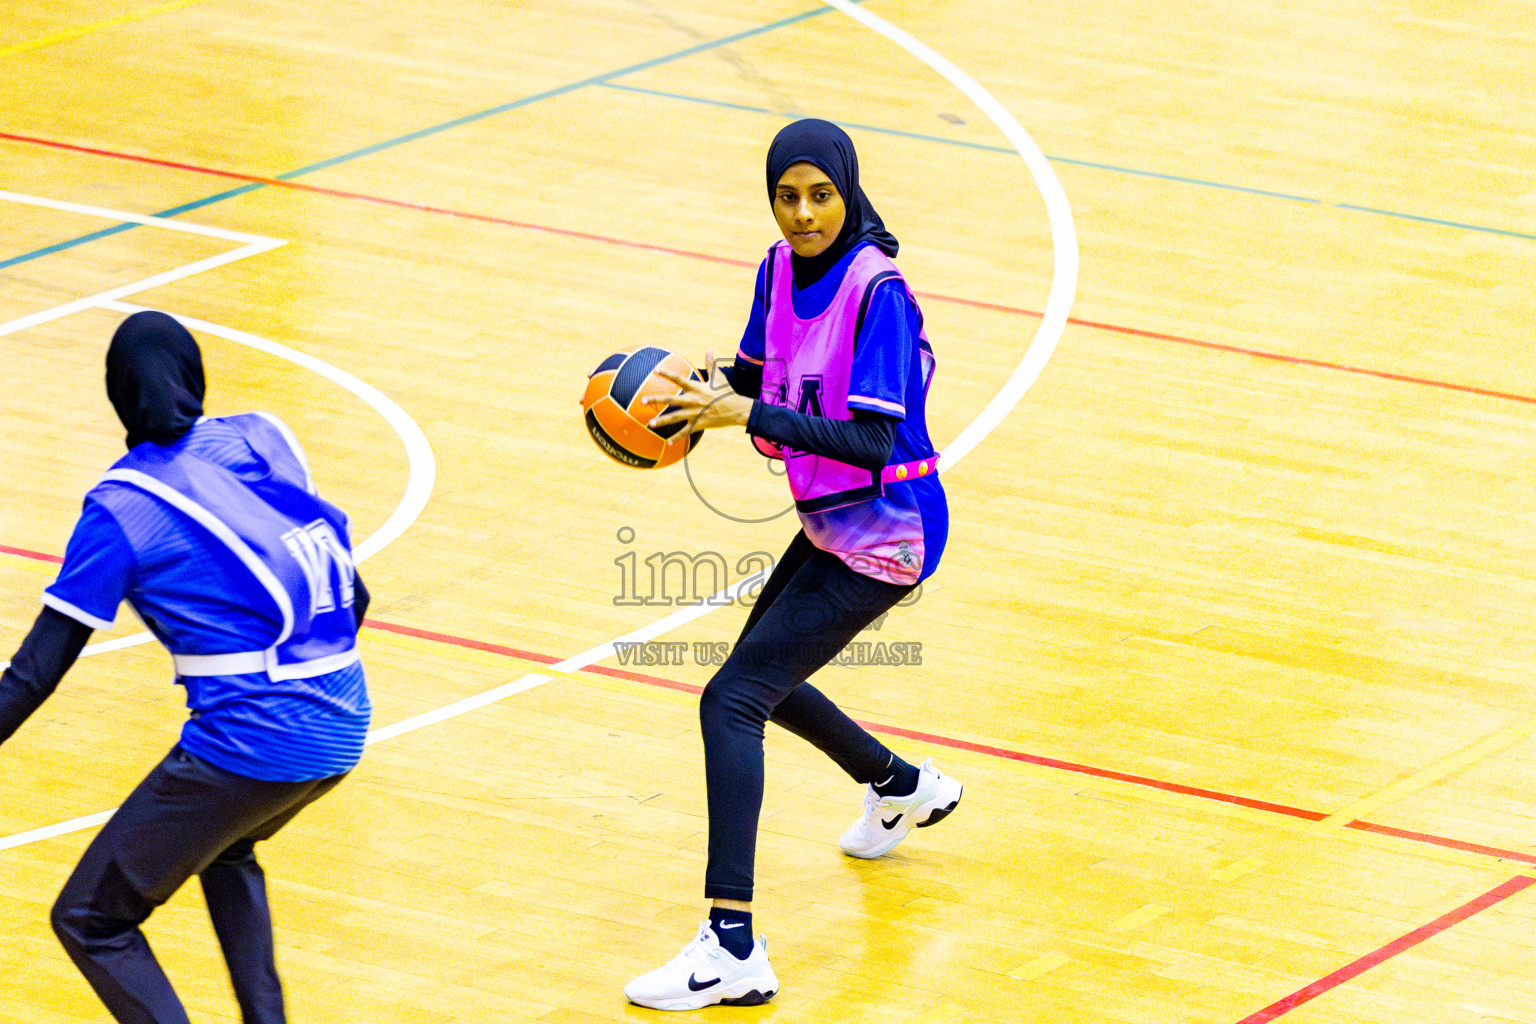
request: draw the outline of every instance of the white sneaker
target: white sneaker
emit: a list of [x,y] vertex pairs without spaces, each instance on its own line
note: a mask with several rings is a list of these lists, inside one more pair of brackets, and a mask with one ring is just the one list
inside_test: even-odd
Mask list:
[[701,923],[699,933],[668,964],[632,980],[625,988],[625,994],[632,1003],[661,1010],[692,1010],[715,1004],[746,1006],[764,1004],[777,993],[778,983],[767,958],[765,937],[759,935],[749,957],[742,961],[723,948],[707,920]]
[[839,845],[843,852],[856,858],[873,859],[886,854],[897,846],[913,827],[925,827],[939,822],[954,810],[961,798],[963,787],[958,781],[939,772],[928,759],[919,768],[919,783],[914,793],[904,797],[881,797],[871,785],[867,788],[862,815],[841,837]]

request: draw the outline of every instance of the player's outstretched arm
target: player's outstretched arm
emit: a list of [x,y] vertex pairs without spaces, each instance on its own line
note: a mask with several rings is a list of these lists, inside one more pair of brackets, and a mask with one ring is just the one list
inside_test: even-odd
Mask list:
[[59,682],[76,660],[90,637],[93,628],[45,606],[0,679],[0,744],[8,739],[55,690]]

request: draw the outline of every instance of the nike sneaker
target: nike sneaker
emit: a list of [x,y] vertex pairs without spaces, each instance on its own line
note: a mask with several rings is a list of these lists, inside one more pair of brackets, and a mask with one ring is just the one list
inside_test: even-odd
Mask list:
[[872,786],[867,787],[862,815],[841,837],[839,845],[843,852],[856,858],[873,859],[888,853],[899,844],[913,827],[926,827],[942,820],[952,812],[960,801],[963,787],[958,781],[939,772],[928,759],[920,766],[918,788],[910,795],[881,797]]
[[707,921],[702,922],[697,936],[684,947],[680,953],[665,965],[631,981],[624,990],[629,1000],[639,1005],[662,1010],[693,1010],[715,1004],[747,1006],[764,1004],[777,993],[778,983],[767,957],[765,936],[758,936],[748,959],[739,959],[723,948]]

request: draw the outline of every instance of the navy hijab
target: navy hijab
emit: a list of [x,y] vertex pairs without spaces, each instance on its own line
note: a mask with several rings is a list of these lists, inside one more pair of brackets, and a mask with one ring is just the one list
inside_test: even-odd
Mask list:
[[767,187],[770,203],[775,199],[777,183],[787,169],[796,163],[808,162],[826,173],[842,197],[846,208],[844,224],[838,236],[823,254],[810,258],[793,255],[791,261],[797,287],[804,288],[817,281],[857,244],[868,240],[889,257],[896,257],[899,242],[888,230],[859,184],[858,163],[852,140],[840,127],[821,119],[802,119],[786,126],[774,138],[767,155]]
[[109,399],[127,431],[126,443],[129,450],[146,441],[171,446],[188,432],[201,415],[205,384],[201,353],[192,335],[170,315],[155,311],[143,311],[129,316],[115,331],[106,356],[106,384]]

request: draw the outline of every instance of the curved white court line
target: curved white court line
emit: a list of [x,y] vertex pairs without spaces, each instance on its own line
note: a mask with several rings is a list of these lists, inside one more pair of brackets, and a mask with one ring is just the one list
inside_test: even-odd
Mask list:
[[[949,469],[998,426],[1038,378],[1061,338],[1075,294],[1079,269],[1079,251],[1070,206],[1058,178],[1037,145],[1012,115],[974,79],[915,37],[845,0],[822,0],[899,45],[945,77],[978,105],[1009,139],[1026,163],[1047,207],[1054,252],[1053,280],[1042,321],[1014,372],[993,399],[944,451],[941,464]],[[754,582],[750,576],[697,603],[621,637],[603,643],[552,666],[558,672],[573,672],[614,655],[617,643],[651,640],[734,601],[740,588]],[[552,681],[555,677],[531,672],[508,683],[431,711],[370,731],[367,741],[369,745],[434,725]],[[0,839],[0,851],[100,824],[113,812],[107,811]]]
[[[285,359],[331,380],[361,398],[390,424],[402,440],[408,456],[408,479],[404,494],[389,518],[354,550],[357,563],[377,553],[404,533],[421,514],[435,486],[436,462],[430,443],[417,423],[393,400],[359,378],[306,353],[260,337],[192,317],[170,314],[190,329],[215,335]],[[48,839],[102,824],[115,812],[115,808],[2,838],[0,851]],[[147,631],[86,646],[81,656],[105,653],[151,642],[154,638]],[[115,301],[100,302],[100,307],[130,314],[148,308]]]
[[[282,358],[330,380],[357,396],[377,412],[395,431],[404,445],[408,461],[408,478],[404,494],[394,510],[382,525],[354,549],[354,561],[361,563],[400,537],[419,517],[434,490],[436,471],[435,456],[428,440],[418,424],[394,401],[354,375],[301,351],[261,337],[196,318],[172,313],[173,317],[190,329],[221,337]],[[89,645],[82,652],[82,656],[91,656],[152,642],[154,637],[146,631]],[[130,314],[149,308],[124,302],[107,300],[93,302],[94,306]],[[0,663],[0,672],[10,663]],[[7,848],[0,840],[0,849]]]
[[[942,452],[941,467],[947,471],[996,428],[1038,378],[1062,337],[1075,295],[1079,270],[1079,250],[1071,209],[1063,187],[1043,152],[1008,110],[977,81],[925,43],[848,0],[822,0],[915,55],[957,87],[992,120],[1021,155],[1047,207],[1054,254],[1053,279],[1043,317],[1020,363],[991,401]],[[614,655],[617,643],[651,640],[733,601],[741,588],[755,582],[750,576],[695,604],[621,637],[603,643],[552,666],[558,672],[573,672]],[[367,743],[371,744],[433,725],[552,681],[552,676],[532,672],[501,686],[370,732]]]
[[1023,158],[1046,205],[1054,253],[1053,279],[1041,322],[1019,365],[987,406],[941,453],[941,469],[950,469],[1005,419],[1031,387],[1054,352],[1064,330],[1077,287],[1080,257],[1071,208],[1062,186],[1044,153],[1008,110],[977,81],[925,43],[848,0],[822,1],[904,48],[948,80],[989,117]]
[[[193,317],[170,313],[187,328],[221,337],[289,361],[331,381],[355,395],[377,412],[395,431],[404,445],[408,461],[408,476],[405,491],[395,509],[382,525],[354,549],[354,562],[363,562],[397,539],[419,518],[434,489],[436,472],[435,456],[427,438],[419,426],[397,403],[374,387],[350,373],[304,352],[264,338]],[[126,313],[142,312],[146,307],[118,301],[107,301],[99,304],[104,308]]]
[[[404,443],[408,459],[408,480],[405,494],[385,523],[354,550],[355,561],[361,562],[399,537],[418,518],[435,485],[436,464],[429,442],[414,420],[385,395],[353,375],[298,350],[259,337],[198,319],[171,314],[185,325],[284,358],[334,382],[358,396],[388,422]],[[239,248],[0,324],[1,337],[96,307],[132,314],[147,308],[119,301],[126,297],[284,246],[287,241],[153,215],[147,215],[0,190],[0,202],[9,202],[241,243]],[[146,632],[86,646],[81,656],[92,656],[149,642],[154,638]],[[0,662],[2,672],[10,662]]]
[[[187,277],[287,245],[286,241],[152,215],[146,215],[0,190],[1,201],[159,228],[170,231],[242,243],[241,247],[133,282],[24,316],[0,325],[0,337],[8,335]],[[81,656],[100,654],[147,642],[149,634],[138,634],[86,646]],[[0,662],[0,672],[9,666],[9,662]]]

